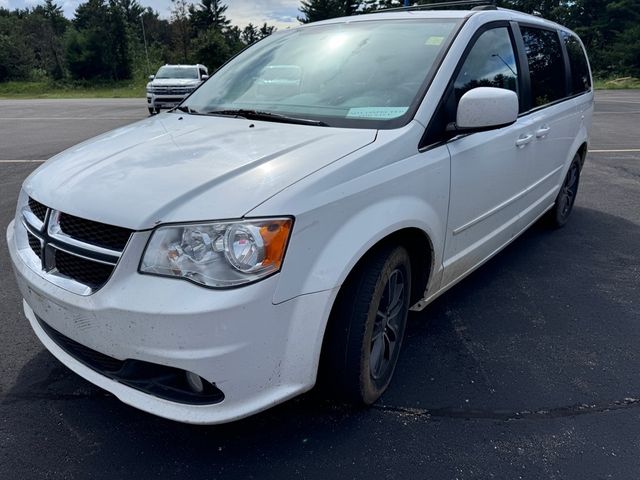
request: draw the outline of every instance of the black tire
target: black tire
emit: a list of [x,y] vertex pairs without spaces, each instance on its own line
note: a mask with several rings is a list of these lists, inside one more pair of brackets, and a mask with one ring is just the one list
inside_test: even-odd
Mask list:
[[154,109],[150,107],[148,109],[149,115],[154,115],[156,113]]
[[356,269],[342,289],[334,306],[325,337],[320,369],[320,388],[332,397],[356,405],[371,405],[382,395],[389,385],[397,363],[406,327],[411,288],[411,266],[409,254],[405,248],[397,246],[388,246],[373,253]]
[[547,214],[547,221],[552,228],[562,228],[568,221],[573,209],[577,195],[579,187],[581,168],[581,159],[579,155],[576,155],[573,160],[570,166],[562,186],[552,209]]

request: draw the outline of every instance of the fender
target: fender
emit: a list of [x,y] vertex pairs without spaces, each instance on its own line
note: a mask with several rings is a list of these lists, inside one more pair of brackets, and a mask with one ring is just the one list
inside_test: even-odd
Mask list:
[[288,254],[287,262],[296,263],[296,270],[303,268],[308,272],[301,284],[299,275],[288,275],[284,270],[274,297],[274,303],[279,303],[295,296],[327,290],[340,287],[359,260],[373,247],[382,240],[395,232],[407,228],[416,228],[424,232],[431,245],[424,246],[431,249],[432,267],[431,283],[437,280],[441,272],[444,228],[438,214],[434,208],[418,197],[400,196],[380,200],[368,205],[363,204],[360,208],[353,204],[353,210],[339,217],[345,222],[328,237],[322,234],[330,220],[321,218],[307,224],[303,217],[299,223],[300,230],[291,240],[299,245],[314,245],[310,248],[300,249],[293,248]]
[[415,143],[396,132],[382,132],[376,142],[290,187],[250,212],[250,216],[293,215],[296,220],[273,301],[277,304],[298,296],[332,289],[341,286],[352,269],[368,250],[385,237],[403,228],[416,228],[424,232],[431,242],[433,266],[431,281],[436,282],[441,271],[449,201],[450,175],[450,156],[445,146],[420,153],[416,148],[424,128],[415,122]]

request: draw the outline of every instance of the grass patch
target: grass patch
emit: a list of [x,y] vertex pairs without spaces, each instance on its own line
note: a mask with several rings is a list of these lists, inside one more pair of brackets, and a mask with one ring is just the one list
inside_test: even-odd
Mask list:
[[86,82],[68,83],[55,83],[43,81],[41,82],[6,82],[0,83],[0,98],[8,99],[47,98],[61,99],[72,98],[143,98],[145,95],[145,84],[137,83],[133,81],[128,81],[108,83],[90,83]]
[[640,89],[640,78],[630,77],[620,77],[622,78],[606,79],[596,79],[594,83],[595,83],[595,89],[599,90],[606,89]]
[[[104,83],[84,82],[14,81],[0,83],[0,99],[28,99],[49,98],[56,99],[79,98],[145,98],[146,81],[130,81]],[[597,90],[610,89],[640,89],[640,78],[629,77],[606,79],[596,79],[594,83]]]

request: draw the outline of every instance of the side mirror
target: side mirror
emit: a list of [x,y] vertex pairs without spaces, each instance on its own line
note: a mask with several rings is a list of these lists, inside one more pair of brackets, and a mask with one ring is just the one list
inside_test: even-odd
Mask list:
[[148,79],[149,81],[153,81],[155,79],[155,75],[149,75]]
[[519,110],[519,104],[517,94],[513,91],[500,88],[488,87],[479,87],[470,90],[463,95],[459,102],[456,119],[456,123],[447,127],[447,131],[462,133],[470,133],[501,128],[512,124],[517,121]]
[[209,77],[209,75],[205,74],[201,76],[202,81],[204,81],[208,79]]

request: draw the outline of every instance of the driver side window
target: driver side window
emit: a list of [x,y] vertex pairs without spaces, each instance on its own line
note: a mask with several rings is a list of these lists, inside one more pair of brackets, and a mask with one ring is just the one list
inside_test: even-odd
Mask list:
[[455,79],[449,87],[442,103],[433,117],[421,142],[421,149],[449,139],[456,135],[446,132],[446,126],[455,121],[457,108],[460,98],[471,89],[478,87],[493,87],[511,90],[519,94],[518,70],[515,50],[508,27],[502,26],[489,29],[479,35],[466,57]]
[[507,89],[518,93],[518,72],[515,52],[507,26],[488,30],[480,35],[467,57],[454,83],[454,92],[456,104],[467,91],[477,87],[493,87]]

